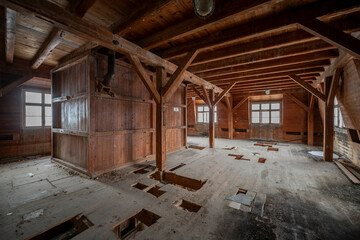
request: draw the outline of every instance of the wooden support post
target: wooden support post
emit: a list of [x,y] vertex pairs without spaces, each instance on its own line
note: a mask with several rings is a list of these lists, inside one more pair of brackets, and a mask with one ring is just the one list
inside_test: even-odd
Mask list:
[[314,95],[311,95],[311,98],[309,106],[308,115],[308,145],[313,146],[314,144],[314,109],[315,99]]
[[[215,142],[215,121],[214,116],[215,118],[214,109],[215,109],[214,107],[209,105],[209,146],[210,148],[214,148]],[[210,99],[208,100],[212,103],[214,100],[214,91],[212,90],[210,90],[209,97]]]
[[331,102],[333,104],[335,96],[337,92],[339,87],[340,77],[342,72],[342,68],[337,68],[335,71],[335,73],[332,80],[330,89],[329,94],[327,98],[327,106],[330,106]]
[[232,103],[232,99],[228,97],[225,97],[227,107],[228,121],[228,137],[229,139],[233,139],[233,130],[234,132],[233,123],[233,118]]
[[187,109],[188,105],[187,100],[187,85],[185,85],[184,92],[184,106],[185,104],[186,108],[184,108],[184,123],[185,127],[184,138],[184,146],[187,146]]
[[166,73],[163,67],[157,67],[156,72],[156,83],[157,91],[159,94],[159,101],[156,105],[156,166],[160,171],[164,171],[166,167],[166,130],[164,118],[165,106],[165,101],[164,103],[162,88],[166,78]]
[[[323,144],[324,160],[327,161],[332,161],[333,159],[333,150],[334,130],[334,102],[327,104],[327,102],[325,103],[324,120],[324,135]],[[325,80],[325,92],[326,100],[330,92],[330,89],[332,77],[327,77]]]

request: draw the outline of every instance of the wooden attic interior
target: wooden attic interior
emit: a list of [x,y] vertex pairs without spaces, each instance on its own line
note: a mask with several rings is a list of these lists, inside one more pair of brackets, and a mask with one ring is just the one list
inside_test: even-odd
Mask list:
[[[52,164],[89,177],[88,181],[130,168],[153,169],[157,184],[172,183],[177,186],[190,181],[183,175],[171,172],[177,160],[182,167],[182,154],[187,154],[205,157],[201,154],[225,154],[237,148],[237,157],[248,145],[278,149],[261,153],[268,161],[286,147],[301,148],[304,154],[312,150],[322,151],[321,162],[331,169],[339,167],[352,182],[358,183],[360,174],[360,33],[360,2],[355,0],[338,1],[334,0],[214,0],[214,12],[207,19],[196,16],[193,0],[160,0],[152,1],[130,0],[0,0],[0,117],[0,163],[5,167],[29,156],[44,156]],[[146,210],[134,211],[134,222],[148,222],[149,218],[161,221],[158,215]],[[326,234],[326,239],[335,239],[345,232],[350,239],[359,233],[349,227],[341,233]],[[165,239],[166,234],[145,223],[152,239]],[[123,237],[122,223],[112,227],[108,237]],[[28,220],[24,237],[38,236]],[[134,227],[128,237],[144,237],[146,233]],[[183,188],[205,187],[211,180],[199,181]],[[278,158],[298,161],[293,149],[288,151],[290,155]],[[277,238],[286,239],[286,231],[279,227]],[[356,210],[350,218],[358,225],[360,217]],[[194,229],[181,237],[189,239],[196,237]],[[317,229],[311,237],[325,237]],[[357,186],[351,185],[351,191],[360,196]],[[360,211],[360,200],[353,207]],[[178,206],[188,205],[184,199]],[[200,176],[191,176],[195,179],[205,179]],[[333,158],[336,153],[342,160]],[[15,233],[6,230],[10,237]],[[80,233],[87,239],[86,231]],[[66,216],[73,216],[70,209]],[[330,225],[339,223],[334,219]],[[191,169],[201,168],[199,164]]]

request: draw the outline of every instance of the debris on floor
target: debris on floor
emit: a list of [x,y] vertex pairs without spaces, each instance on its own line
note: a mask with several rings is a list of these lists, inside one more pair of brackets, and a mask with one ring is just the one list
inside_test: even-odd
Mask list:
[[267,151],[279,151],[279,149],[277,148],[272,147],[268,147]]
[[237,148],[234,146],[233,147],[225,148],[222,149],[226,150],[235,150]]
[[[323,151],[309,151],[308,153],[314,156],[323,157],[324,155]],[[338,159],[340,157],[338,155],[334,154],[333,153],[333,157],[334,159]]]
[[272,145],[259,143],[255,143],[254,146],[268,147],[272,147]]
[[43,215],[44,211],[43,209],[39,209],[37,210],[24,215],[23,218],[24,221],[28,221],[39,217],[42,215]]
[[189,145],[188,147],[194,149],[202,150],[206,147],[197,146],[193,145]]
[[255,153],[250,153],[254,156],[259,156],[261,154],[259,153],[253,152]]
[[360,184],[360,180],[350,171],[349,170],[347,166],[346,168],[346,165],[341,161],[339,160],[334,162],[337,166],[350,181],[354,184]]
[[259,158],[258,161],[260,163],[265,163],[266,159],[267,158]]
[[[250,191],[243,189],[239,189],[236,194],[230,197],[229,197],[225,199],[231,202],[227,205],[230,207],[234,208],[238,210],[241,210],[245,212],[251,212],[252,208],[253,208],[254,200],[257,194],[255,193],[257,192]],[[246,193],[242,193],[245,192],[246,190]]]

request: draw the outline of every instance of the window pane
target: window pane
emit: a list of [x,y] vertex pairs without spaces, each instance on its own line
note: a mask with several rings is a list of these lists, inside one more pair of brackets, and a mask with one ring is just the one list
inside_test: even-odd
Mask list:
[[280,109],[280,103],[272,103],[271,105],[271,109],[276,109],[274,110]]
[[198,113],[198,122],[202,123],[204,121],[203,118],[203,113]]
[[338,115],[338,108],[336,106],[334,109],[334,117],[337,117]]
[[214,115],[214,121],[217,122],[217,112],[215,112]]
[[334,116],[334,124],[335,126],[339,126],[338,121],[338,117],[336,116]]
[[252,110],[259,110],[260,108],[260,104],[252,104]]
[[339,104],[338,103],[336,96],[334,99],[334,104],[335,106]]
[[26,106],[26,117],[41,117],[42,113],[41,112],[41,106]]
[[339,110],[339,127],[345,127],[342,116],[341,112]]
[[271,105],[267,103],[265,104],[261,104],[261,109],[264,110],[269,110],[270,106]]
[[26,106],[25,111],[25,126],[29,127],[36,126],[42,126],[42,115],[41,106]]
[[259,112],[252,112],[252,123],[259,123]]
[[275,124],[279,124],[280,122],[280,118],[271,118],[271,123]]
[[45,104],[51,104],[51,94],[45,94]]
[[38,126],[42,126],[41,117],[26,117],[26,126],[29,127]]
[[51,126],[52,122],[52,114],[51,107],[45,107],[45,126]]
[[204,123],[209,123],[209,112],[204,112]]
[[203,106],[198,106],[198,111],[203,111]]
[[217,106],[215,106],[214,111],[217,111]]
[[204,106],[204,111],[209,111],[209,107],[208,106]]
[[269,123],[270,122],[269,115],[269,111],[263,111],[261,115],[261,123]]
[[272,111],[271,114],[271,123],[278,124],[280,123],[280,111]]
[[42,95],[41,93],[31,92],[26,92],[25,95],[25,99],[26,103],[42,103]]

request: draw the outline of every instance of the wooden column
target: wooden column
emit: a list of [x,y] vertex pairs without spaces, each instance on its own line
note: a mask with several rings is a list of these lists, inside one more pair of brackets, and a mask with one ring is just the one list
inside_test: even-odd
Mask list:
[[[326,102],[325,105],[324,110],[324,135],[323,144],[324,160],[327,161],[332,161],[333,159],[333,151],[334,129],[334,103],[332,102]],[[325,80],[325,85],[324,87],[326,99],[327,99],[328,95],[329,95],[332,77],[327,77]]]
[[314,144],[314,109],[315,99],[314,95],[311,95],[311,98],[309,106],[308,115],[308,145],[313,146]]
[[232,98],[226,97],[225,98],[227,107],[228,123],[228,137],[229,139],[233,139],[233,130],[234,132],[233,123],[233,119],[232,102]]
[[156,70],[156,87],[158,92],[160,96],[160,101],[156,105],[156,167],[161,171],[165,170],[166,166],[166,130],[164,118],[165,108],[165,104],[162,91],[163,87],[162,87],[164,82],[165,82],[166,77],[166,73],[164,69],[165,68],[159,67]]
[[188,108],[187,101],[187,85],[185,85],[184,92],[184,106],[185,104],[184,113],[184,123],[185,127],[184,138],[184,146],[187,147],[187,126],[188,128],[187,119],[187,106]]
[[214,148],[215,142],[215,127],[214,110],[215,106],[211,106],[213,105],[211,104],[214,100],[214,91],[212,90],[210,90],[209,97],[211,103],[209,105],[209,146],[210,148]]

